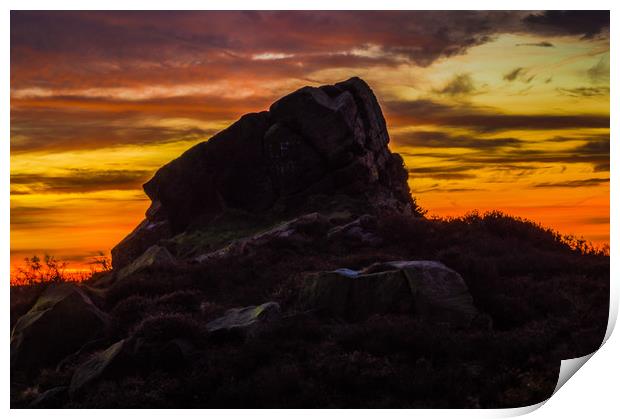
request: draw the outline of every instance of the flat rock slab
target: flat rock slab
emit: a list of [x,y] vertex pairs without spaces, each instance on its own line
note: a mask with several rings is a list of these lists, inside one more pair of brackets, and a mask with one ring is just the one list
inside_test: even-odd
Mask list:
[[16,322],[11,334],[11,368],[35,371],[41,367],[50,365],[79,349],[86,343],[101,336],[108,324],[108,316],[95,306],[81,287],[72,284],[65,283],[50,285],[42,294],[32,308]]
[[334,227],[327,232],[327,237],[330,242],[341,242],[352,245],[378,246],[382,244],[382,239],[370,231],[376,226],[377,222],[376,218],[366,214],[348,223]]
[[468,326],[478,313],[465,283],[460,275],[439,262],[431,261],[395,261],[373,265],[363,270],[340,269],[334,271],[314,273],[307,276],[300,297],[303,304],[334,316],[346,318],[362,318],[374,313],[412,313],[425,321],[434,322],[443,322],[460,326]]
[[318,213],[309,213],[301,216],[278,225],[267,230],[246,238],[239,239],[220,249],[197,256],[194,261],[200,263],[230,257],[250,256],[255,250],[264,246],[272,245],[277,242],[286,243],[286,246],[291,248],[298,247],[303,247],[314,241],[320,240],[324,237],[329,225],[328,219],[324,216]]
[[225,312],[223,316],[212,321],[205,326],[210,333],[223,332],[240,332],[245,334],[254,332],[263,325],[280,317],[280,307],[278,303],[274,302],[269,302],[256,306],[251,306],[231,309]]
[[102,376],[123,354],[128,351],[128,339],[123,339],[110,346],[105,350],[95,354],[77,368],[72,377],[70,385],[70,393],[73,394],[77,393],[87,385],[94,382]]
[[195,353],[195,349],[191,342],[181,339],[173,339],[162,341],[148,341],[140,337],[131,336],[113,344],[106,349],[95,353],[88,359],[76,368],[72,377],[70,385],[70,393],[74,395],[80,392],[91,384],[102,378],[111,376],[115,374],[125,374],[140,369],[144,371],[163,370],[170,370],[186,364],[189,358]]
[[119,271],[117,275],[117,279],[122,280],[142,270],[153,267],[160,267],[173,266],[177,263],[175,258],[165,247],[154,245],[147,249],[144,253],[130,264]]

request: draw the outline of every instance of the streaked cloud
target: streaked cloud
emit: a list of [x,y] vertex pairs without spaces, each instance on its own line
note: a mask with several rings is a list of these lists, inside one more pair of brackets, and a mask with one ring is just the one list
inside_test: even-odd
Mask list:
[[434,90],[434,92],[442,95],[446,95],[455,97],[462,96],[466,96],[474,94],[479,91],[471,75],[467,73],[462,73],[454,76],[446,85],[439,89]]
[[539,188],[568,188],[585,187],[589,187],[600,186],[598,185],[609,183],[609,178],[590,178],[586,179],[571,180],[558,182],[544,182],[535,184],[534,187]]
[[395,136],[394,141],[400,145],[436,148],[466,148],[480,150],[486,150],[507,147],[521,147],[522,141],[516,138],[484,138],[479,136],[467,135],[452,135],[448,133],[439,131],[417,131],[411,133]]
[[546,41],[540,41],[542,42],[530,43],[520,43],[515,45],[518,46],[522,46],[539,47],[550,48],[555,46],[551,43]]
[[589,97],[609,95],[610,90],[609,87],[577,87],[575,88],[559,88],[556,90],[562,94],[574,97]]
[[600,83],[609,82],[610,70],[609,55],[603,55],[596,64],[591,67],[587,70],[587,74],[591,82],[596,84]]
[[503,75],[503,79],[510,82],[516,80],[517,78],[525,73],[525,69],[522,67],[518,67]]
[[535,33],[546,35],[579,35],[585,38],[591,38],[602,35],[606,30],[608,31],[610,23],[610,13],[606,10],[592,10],[586,11],[572,10],[566,11],[553,10],[533,13],[525,17],[523,21],[528,29]]
[[385,103],[388,114],[400,125],[439,125],[457,127],[464,127],[483,132],[487,132],[518,129],[549,130],[576,128],[609,128],[609,115],[600,115],[576,114],[572,115],[552,114],[508,114],[492,108],[469,105],[452,105],[438,102],[427,99],[419,99],[408,101],[391,101]]
[[11,174],[11,184],[20,187],[20,186],[29,188],[32,193],[79,193],[109,190],[134,190],[139,188],[153,174],[152,171],[138,170],[111,170],[105,171],[83,170],[68,170],[65,174],[52,175],[44,173]]

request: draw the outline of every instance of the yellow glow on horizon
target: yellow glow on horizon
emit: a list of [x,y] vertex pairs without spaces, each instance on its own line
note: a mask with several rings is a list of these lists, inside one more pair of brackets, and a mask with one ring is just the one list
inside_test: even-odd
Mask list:
[[[223,129],[246,112],[264,110],[278,97],[303,86],[337,82],[357,74],[369,83],[384,108],[393,152],[402,153],[407,167],[412,171],[408,182],[417,201],[432,216],[459,216],[473,210],[501,210],[509,214],[528,218],[566,234],[581,236],[599,245],[609,242],[609,169],[578,160],[579,147],[587,147],[589,139],[609,136],[609,128],[546,129],[529,127],[481,131],[474,128],[445,126],[430,120],[414,124],[384,105],[400,101],[429,101],[463,113],[483,110],[489,115],[584,115],[608,117],[610,113],[609,78],[592,78],[590,70],[598,64],[608,65],[609,40],[580,41],[577,37],[541,37],[518,34],[502,34],[490,42],[468,49],[466,54],[439,59],[427,67],[403,64],[368,67],[340,66],[309,71],[305,78],[296,77],[250,80],[246,76],[196,84],[179,82],[154,86],[87,87],[62,92],[33,87],[12,91],[12,110],[43,112],[51,110],[64,112],[87,124],[90,118],[106,117],[99,124],[122,134],[127,132],[126,145],[106,142],[106,128],[97,134],[103,137],[83,148],[11,151],[11,176],[33,176],[64,177],[81,170],[96,173],[141,171],[150,175],[193,145],[209,138],[209,134]],[[137,180],[132,188],[75,191],[37,190],[28,184],[11,184],[11,262],[13,269],[24,257],[47,252],[68,260],[72,270],[87,269],[86,258],[100,250],[107,252],[134,228],[142,218],[149,203]],[[406,137],[424,131],[491,142],[509,138],[519,139],[518,145],[492,148],[442,147],[407,143]],[[471,82],[470,90],[462,95],[445,88],[456,76],[466,74]],[[11,145],[27,142],[24,122],[12,123]],[[371,59],[382,56],[377,46],[355,51],[353,55]],[[290,56],[266,52],[255,57],[259,61],[272,61],[274,65]],[[153,138],[131,139],[132,130],[152,130]],[[182,137],[184,131],[195,129],[199,135]],[[507,164],[513,156],[522,156],[515,165]],[[546,41],[553,47],[527,46]],[[446,168],[446,173],[432,175],[439,168]],[[544,155],[564,157],[545,161]],[[159,139],[158,130],[171,133]],[[513,79],[506,76],[520,68]]]

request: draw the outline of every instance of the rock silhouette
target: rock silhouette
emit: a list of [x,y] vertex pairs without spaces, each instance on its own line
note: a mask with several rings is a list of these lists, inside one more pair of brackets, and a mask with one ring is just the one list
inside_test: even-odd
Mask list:
[[372,91],[364,81],[357,77],[343,82],[316,88],[304,87],[271,104],[269,111],[244,115],[241,119],[209,140],[193,147],[157,171],[153,178],[144,185],[144,190],[152,201],[145,220],[127,237],[112,250],[113,268],[122,268],[158,241],[185,231],[204,227],[226,211],[235,210],[286,217],[307,213],[310,206],[324,211],[350,201],[360,214],[393,212],[409,214],[416,210],[407,183],[407,174],[401,157],[388,149],[389,136],[381,109]]

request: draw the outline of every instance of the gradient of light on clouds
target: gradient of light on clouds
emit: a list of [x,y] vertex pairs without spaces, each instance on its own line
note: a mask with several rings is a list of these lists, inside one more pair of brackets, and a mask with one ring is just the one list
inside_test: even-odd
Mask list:
[[49,252],[69,260],[78,269],[99,250],[107,251],[138,223],[148,203],[140,187],[156,169],[192,145],[205,140],[245,113],[266,109],[275,99],[301,86],[333,83],[357,74],[369,82],[383,106],[395,151],[401,152],[410,171],[410,186],[419,203],[433,215],[460,215],[471,210],[498,209],[537,221],[567,234],[576,234],[599,244],[609,242],[609,16],[607,12],[11,12],[11,246],[13,266],[28,254]]

